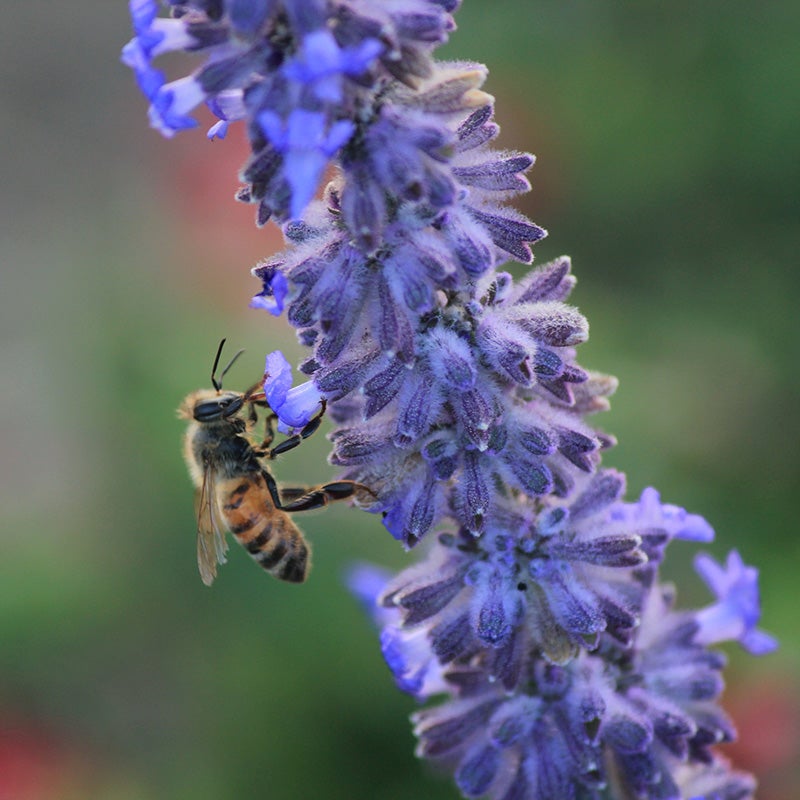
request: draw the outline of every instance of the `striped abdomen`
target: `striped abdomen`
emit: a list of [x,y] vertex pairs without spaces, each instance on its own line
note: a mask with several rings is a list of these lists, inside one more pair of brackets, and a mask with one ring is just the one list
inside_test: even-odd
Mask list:
[[258,473],[252,473],[245,476],[219,481],[217,489],[220,506],[228,528],[251,555],[263,568],[279,579],[292,582],[301,582],[305,580],[309,564],[309,549],[301,533],[288,514],[275,507],[263,477]]

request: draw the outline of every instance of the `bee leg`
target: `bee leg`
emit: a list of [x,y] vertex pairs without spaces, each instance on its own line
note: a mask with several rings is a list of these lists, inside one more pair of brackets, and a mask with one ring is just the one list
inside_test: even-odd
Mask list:
[[[276,504],[281,510],[290,512],[317,509],[325,506],[332,502],[352,497],[357,491],[365,491],[374,494],[369,488],[354,481],[343,480],[325,484],[316,488],[309,490],[287,503]],[[283,492],[287,499],[296,495],[301,490],[295,489],[288,489]]]
[[[313,417],[309,421],[299,432],[281,442],[275,447],[268,450],[264,455],[271,460],[279,455],[297,447],[303,441],[315,433],[318,429],[326,409],[326,402],[324,398],[320,401],[321,407],[319,412]],[[277,416],[273,414],[267,420],[268,428],[266,436],[261,448],[268,448],[274,438],[274,422]]]
[[271,497],[272,501],[276,508],[282,508],[283,506],[278,487],[276,482],[272,475],[265,469],[262,469],[260,474],[266,485]]
[[304,486],[302,487],[280,487],[280,494],[282,502],[286,503],[294,501],[314,491],[316,487],[310,486]]
[[266,416],[265,425],[265,434],[264,438],[258,450],[264,450],[263,455],[269,457],[269,448],[275,436],[275,422],[277,419],[277,415],[273,412]]

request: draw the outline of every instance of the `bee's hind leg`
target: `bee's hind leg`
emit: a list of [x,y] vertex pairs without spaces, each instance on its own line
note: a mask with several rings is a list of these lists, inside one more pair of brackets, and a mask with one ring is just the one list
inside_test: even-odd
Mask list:
[[316,487],[312,486],[303,486],[301,487],[280,487],[279,492],[282,503],[286,503],[293,502],[315,491]]
[[295,487],[278,489],[273,479],[270,475],[267,481],[273,501],[278,509],[289,512],[311,510],[324,507],[333,502],[351,497],[359,490],[373,494],[367,487],[354,481],[344,480],[327,483],[317,487]]

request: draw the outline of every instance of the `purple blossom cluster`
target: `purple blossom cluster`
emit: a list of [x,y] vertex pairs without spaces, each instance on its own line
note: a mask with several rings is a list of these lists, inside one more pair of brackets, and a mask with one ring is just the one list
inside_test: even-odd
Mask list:
[[757,573],[733,551],[724,567],[705,554],[695,564],[718,601],[700,610],[676,611],[674,588],[659,582],[657,572],[666,544],[674,538],[708,542],[714,534],[704,519],[660,502],[656,492],[648,488],[636,504],[621,501],[622,477],[604,470],[589,480],[580,495],[569,504],[560,500],[542,514],[520,515],[507,527],[475,539],[466,531],[440,534],[425,560],[392,578],[370,565],[354,569],[349,583],[380,624],[382,652],[399,688],[422,701],[438,696],[440,702],[413,715],[419,755],[449,765],[464,797],[488,796],[502,800],[661,798],[736,800],[753,796],[753,777],[732,771],[712,747],[735,739],[733,724],[715,702],[722,690],[723,656],[705,645],[733,639],[754,654],[770,653],[776,642],[758,629]]
[[[223,139],[230,123],[245,125],[252,152],[242,171],[239,199],[257,205],[257,222],[280,221],[289,248],[253,269],[262,286],[250,305],[287,318],[311,352],[300,368],[310,380],[293,390],[290,366],[278,352],[267,356],[265,394],[285,431],[300,428],[326,404],[334,423],[332,463],[373,492],[366,506],[407,549],[423,542],[419,561],[392,579],[366,566],[351,581],[381,627],[381,649],[399,687],[419,699],[439,698],[414,716],[419,755],[447,764],[464,796],[514,800],[607,800],[627,798],[734,800],[753,796],[752,779],[732,771],[713,747],[734,738],[733,726],[718,707],[723,658],[708,646],[734,639],[756,655],[774,649],[775,642],[756,627],[760,616],[756,572],[732,552],[724,567],[701,555],[696,567],[718,599],[697,611],[676,611],[673,590],[658,577],[666,546],[674,538],[708,543],[714,533],[703,519],[664,503],[651,488],[635,503],[624,502],[624,476],[600,466],[601,452],[615,441],[588,421],[591,414],[606,409],[616,381],[578,366],[575,348],[588,338],[588,323],[567,300],[576,282],[564,257],[515,278],[502,268],[509,260],[531,264],[531,248],[546,232],[507,204],[527,189],[531,155],[494,149],[493,98],[481,89],[487,71],[479,63],[434,61],[433,53],[453,29],[454,0],[168,0],[166,18],[154,0],[130,0],[135,36],[122,53],[150,103],[150,123],[167,137],[197,124],[191,111],[203,102],[219,118],[207,135]],[[186,51],[200,60],[194,73],[169,82],[153,61],[170,51]]]

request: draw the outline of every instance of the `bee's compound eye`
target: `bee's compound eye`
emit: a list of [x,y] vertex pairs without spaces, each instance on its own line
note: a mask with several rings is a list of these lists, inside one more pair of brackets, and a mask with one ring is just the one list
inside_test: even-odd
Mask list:
[[209,422],[226,418],[231,416],[241,409],[244,403],[243,395],[231,392],[229,393],[224,393],[211,399],[196,403],[193,412],[194,419],[201,422]]
[[223,395],[218,399],[222,406],[222,416],[227,417],[232,415],[241,409],[244,404],[244,399],[242,394],[229,394]]
[[193,410],[194,419],[201,422],[207,422],[220,419],[225,415],[225,406],[220,399],[214,399],[197,403]]

